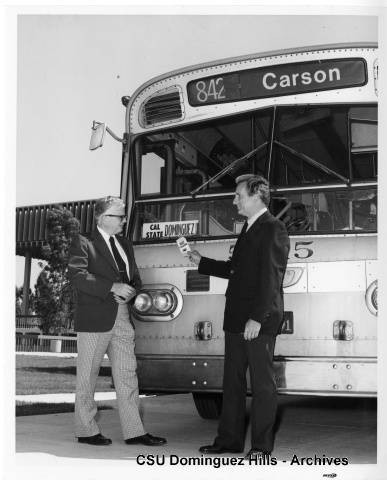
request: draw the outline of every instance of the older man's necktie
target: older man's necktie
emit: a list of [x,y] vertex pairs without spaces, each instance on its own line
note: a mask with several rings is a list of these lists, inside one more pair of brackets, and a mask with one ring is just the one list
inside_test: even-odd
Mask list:
[[116,246],[114,237],[110,236],[109,240],[116,263],[117,264],[120,275],[121,280],[123,283],[130,284],[130,281],[127,272],[126,265],[118,250]]

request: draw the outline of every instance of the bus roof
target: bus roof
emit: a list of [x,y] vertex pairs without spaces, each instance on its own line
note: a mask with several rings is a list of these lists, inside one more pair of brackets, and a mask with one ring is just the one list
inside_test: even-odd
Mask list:
[[298,47],[250,54],[220,59],[213,61],[188,66],[175,70],[170,71],[150,79],[137,88],[131,97],[128,107],[130,110],[131,103],[142,90],[154,83],[175,75],[182,74],[196,70],[230,63],[262,58],[282,55],[295,54],[307,52],[311,52],[336,49],[355,48],[375,49],[379,45],[375,42],[349,42],[347,43],[328,44],[305,46],[307,47]]

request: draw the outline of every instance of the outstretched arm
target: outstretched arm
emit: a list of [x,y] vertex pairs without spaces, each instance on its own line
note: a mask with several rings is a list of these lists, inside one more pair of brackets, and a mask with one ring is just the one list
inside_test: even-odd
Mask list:
[[216,260],[206,257],[200,255],[198,251],[194,250],[188,253],[189,259],[194,263],[199,266],[198,271],[201,274],[209,275],[227,279],[231,278],[230,277],[231,261],[220,261]]

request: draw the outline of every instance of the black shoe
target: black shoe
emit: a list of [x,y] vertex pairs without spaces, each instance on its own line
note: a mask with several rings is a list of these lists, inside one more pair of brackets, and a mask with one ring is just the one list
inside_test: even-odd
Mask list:
[[221,445],[212,444],[214,445],[209,445],[203,446],[199,448],[199,452],[206,454],[213,454],[232,453],[241,453],[242,451],[243,450],[232,449],[220,446]]
[[80,443],[84,443],[92,445],[104,445],[104,446],[112,444],[112,443],[111,439],[105,437],[101,434],[99,433],[97,434],[92,436],[84,437],[78,437],[78,442]]
[[255,461],[259,460],[260,459],[265,459],[269,460],[271,455],[271,452],[268,452],[252,448],[246,455],[245,458],[246,460]]
[[153,436],[151,434],[147,433],[146,434],[128,439],[125,440],[125,443],[130,445],[135,444],[140,444],[148,446],[159,446],[167,443],[167,441],[165,438]]

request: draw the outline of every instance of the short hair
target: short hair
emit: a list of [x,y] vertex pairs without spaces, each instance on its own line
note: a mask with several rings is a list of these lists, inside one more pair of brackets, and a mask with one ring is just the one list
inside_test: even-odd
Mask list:
[[112,196],[108,196],[96,200],[94,214],[97,221],[110,207],[114,205],[117,206],[121,206],[125,207],[125,204],[121,198]]
[[236,181],[236,185],[243,183],[245,183],[247,192],[249,196],[251,196],[258,193],[263,203],[268,207],[270,200],[270,190],[269,183],[267,179],[260,175],[248,174],[237,176]]

